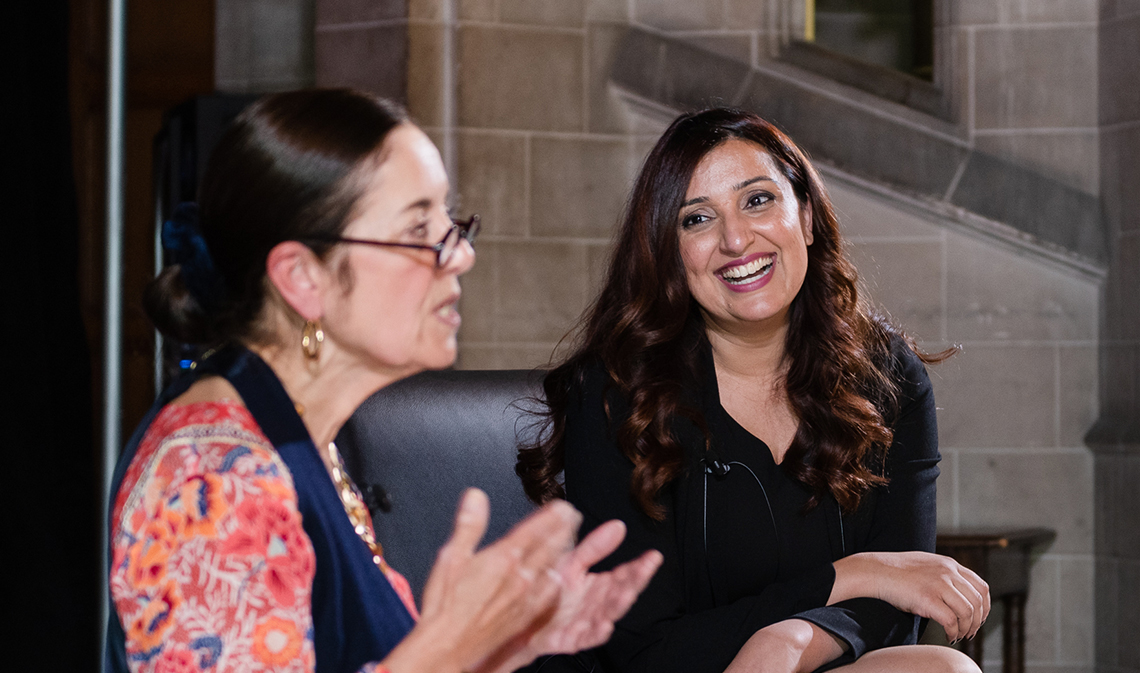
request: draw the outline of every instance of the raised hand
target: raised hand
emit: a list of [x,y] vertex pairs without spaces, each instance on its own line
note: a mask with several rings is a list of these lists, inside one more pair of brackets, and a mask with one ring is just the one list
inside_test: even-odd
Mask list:
[[470,488],[460,502],[453,535],[441,549],[425,587],[421,618],[415,629],[383,662],[394,673],[409,673],[426,670],[442,673],[464,670],[487,660],[508,642],[533,629],[534,624],[547,622],[556,611],[562,580],[556,569],[571,552],[581,516],[566,502],[552,502],[517,525],[500,540],[476,552],[476,548],[486,530],[490,509],[485,493]]
[[617,549],[625,535],[625,525],[621,521],[612,520],[598,527],[564,558],[557,568],[563,582],[557,608],[548,620],[534,625],[535,630],[507,645],[517,647],[517,651],[505,658],[502,652],[487,663],[497,670],[513,670],[544,654],[569,654],[601,645],[609,639],[616,621],[626,613],[661,564],[663,558],[659,552],[652,550],[607,572],[590,573],[588,569]]

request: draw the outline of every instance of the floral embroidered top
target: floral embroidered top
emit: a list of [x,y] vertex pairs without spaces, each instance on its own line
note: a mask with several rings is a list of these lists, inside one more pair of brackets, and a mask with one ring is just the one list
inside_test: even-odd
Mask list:
[[[225,400],[164,407],[147,431],[118,491],[113,511],[111,586],[112,598],[126,634],[126,651],[131,670],[161,673],[245,671],[313,671],[315,664],[310,598],[316,563],[313,547],[303,530],[292,475],[241,402]],[[382,564],[386,576],[413,616],[417,613],[405,578]]]

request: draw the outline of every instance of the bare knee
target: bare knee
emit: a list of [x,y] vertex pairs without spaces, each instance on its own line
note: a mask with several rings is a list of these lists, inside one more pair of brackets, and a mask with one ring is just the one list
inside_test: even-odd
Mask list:
[[929,645],[915,645],[909,646],[889,647],[867,653],[851,664],[840,669],[844,673],[980,673],[980,669],[971,659],[961,652],[949,647]]

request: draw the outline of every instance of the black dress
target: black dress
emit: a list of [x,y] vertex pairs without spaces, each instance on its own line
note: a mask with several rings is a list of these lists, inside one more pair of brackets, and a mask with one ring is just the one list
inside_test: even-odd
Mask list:
[[[673,428],[685,451],[683,473],[664,490],[661,500],[668,510],[664,521],[656,522],[641,512],[630,496],[631,463],[617,450],[612,431],[628,412],[628,403],[612,387],[600,366],[587,370],[581,390],[572,395],[566,421],[565,482],[567,497],[584,515],[582,534],[615,517],[627,523],[628,535],[619,550],[598,567],[609,568],[654,547],[664,554],[664,564],[627,616],[619,622],[611,641],[598,652],[608,672],[718,673],[724,670],[747,640],[760,628],[793,617],[813,622],[849,644],[848,652],[820,670],[850,662],[867,651],[885,646],[916,643],[921,620],[877,599],[857,598],[826,607],[835,577],[832,561],[862,551],[933,551],[935,540],[935,480],[939,472],[934,399],[923,363],[896,337],[891,344],[889,370],[899,386],[898,413],[890,422],[895,434],[884,465],[890,482],[865,496],[857,512],[841,516],[837,501],[829,498],[806,515],[802,511],[810,492],[776,465],[767,446],[739,425],[720,405],[716,377],[708,347],[703,355],[703,372],[692,400],[702,408],[716,457],[729,468],[726,475],[710,474],[705,468],[704,435],[687,419],[675,419]],[[606,421],[603,405],[608,396],[613,423]]]

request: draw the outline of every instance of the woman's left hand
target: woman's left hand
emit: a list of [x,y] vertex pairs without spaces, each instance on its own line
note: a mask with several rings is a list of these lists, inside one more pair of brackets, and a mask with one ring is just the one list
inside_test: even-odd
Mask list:
[[591,573],[588,569],[617,549],[625,535],[625,526],[620,520],[612,520],[598,527],[560,561],[557,571],[561,577],[561,589],[557,607],[546,619],[536,621],[528,631],[504,647],[480,666],[478,671],[510,671],[525,665],[539,656],[550,654],[570,654],[601,645],[609,639],[616,621],[626,613],[664,560],[659,552],[652,550],[607,572]]

